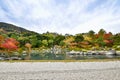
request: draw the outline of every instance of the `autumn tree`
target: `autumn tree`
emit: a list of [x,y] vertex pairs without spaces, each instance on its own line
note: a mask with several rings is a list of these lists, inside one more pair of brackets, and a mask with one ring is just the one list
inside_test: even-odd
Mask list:
[[30,57],[31,49],[32,45],[30,43],[26,43],[25,46],[28,50],[28,55],[27,59],[30,59],[31,55]]
[[75,41],[74,36],[67,36],[66,39],[63,40],[64,43],[66,47],[70,46],[74,41],[74,39]]
[[2,47],[1,44],[3,43],[4,39],[4,38],[1,34],[0,36],[0,48]]
[[8,54],[9,57],[10,55],[13,51],[14,51],[18,49],[18,46],[19,42],[12,38],[7,38],[7,40],[6,38],[2,44],[1,43],[2,48],[4,48]]

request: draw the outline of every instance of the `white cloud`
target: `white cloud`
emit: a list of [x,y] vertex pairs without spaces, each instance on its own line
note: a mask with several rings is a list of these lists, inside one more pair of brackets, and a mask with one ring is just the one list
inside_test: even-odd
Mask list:
[[[2,15],[2,19],[0,16],[0,21],[3,21],[13,23],[17,25],[19,25],[23,27],[31,30],[36,31],[40,33],[48,31],[52,32],[56,32],[64,34],[67,33],[74,34],[83,32],[87,32],[92,29],[93,30],[97,31],[96,32],[101,28],[103,28],[108,31],[119,32],[118,27],[119,29],[120,21],[120,9],[119,11],[120,6],[115,4],[119,1],[117,0],[105,0],[107,1],[102,0],[100,1],[103,1],[102,4],[97,3],[95,2],[100,0],[62,0],[60,0],[64,2],[58,3],[58,0],[12,0],[14,1],[6,0],[2,0],[3,5],[0,6],[0,15]],[[87,9],[92,6],[94,7],[89,9],[91,10],[87,10]],[[2,8],[4,8],[8,11],[6,11]],[[112,29],[113,25],[115,27]],[[94,4],[98,4],[96,5],[94,6]]]

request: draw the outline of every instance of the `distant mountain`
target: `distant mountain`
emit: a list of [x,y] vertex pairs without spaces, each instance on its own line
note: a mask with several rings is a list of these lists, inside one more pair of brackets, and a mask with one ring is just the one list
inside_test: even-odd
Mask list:
[[16,26],[12,24],[1,22],[0,23],[0,31],[9,32],[14,32],[21,33],[25,32],[32,33],[30,32],[35,33],[37,32],[30,31],[20,27]]

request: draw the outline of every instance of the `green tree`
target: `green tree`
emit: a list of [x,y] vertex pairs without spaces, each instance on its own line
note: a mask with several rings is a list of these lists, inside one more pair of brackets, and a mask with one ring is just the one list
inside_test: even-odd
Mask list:
[[48,47],[48,41],[46,40],[42,40],[42,46]]
[[105,43],[103,40],[103,37],[98,37],[100,38],[97,38],[96,42],[99,46],[100,47],[105,47],[106,44]]
[[60,45],[60,42],[64,40],[65,38],[65,36],[61,35],[57,35],[54,40],[54,45]]
[[117,34],[112,37],[114,42],[114,45],[120,45],[120,34]]
[[59,45],[61,46],[65,46],[65,42],[63,41],[61,41]]
[[84,38],[81,34],[79,34],[75,36],[75,42],[80,43],[78,42],[82,42],[84,39]]
[[89,36],[92,37],[94,36],[95,32],[92,30],[91,29],[88,33]]
[[102,36],[107,33],[106,32],[104,29],[100,29],[98,33],[100,35],[98,36]]
[[48,41],[48,47],[53,47],[53,42],[55,42],[51,39],[49,40]]
[[30,37],[29,35],[29,40],[32,45],[33,48],[38,47],[38,41],[39,41],[36,36],[37,35],[31,35]]
[[12,33],[10,37],[16,39],[18,39],[19,35],[20,34]]

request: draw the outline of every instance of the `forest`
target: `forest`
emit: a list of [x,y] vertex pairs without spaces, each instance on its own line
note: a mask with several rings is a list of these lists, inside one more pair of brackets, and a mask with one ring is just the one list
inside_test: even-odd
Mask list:
[[120,33],[113,34],[112,32],[107,32],[103,29],[101,29],[96,33],[95,34],[94,30],[91,30],[86,33],[79,33],[74,35],[68,34],[64,34],[66,35],[59,34],[55,32],[48,32],[40,34],[35,32],[31,31],[15,26],[11,24],[5,23],[0,23],[0,52],[6,52],[10,53],[16,51],[20,53],[27,50],[29,53],[32,50],[38,50],[40,51],[44,49],[50,49],[55,47],[63,49],[66,49],[70,51],[73,50],[77,51],[86,50],[106,50],[111,49],[111,48],[116,50],[120,50]]

